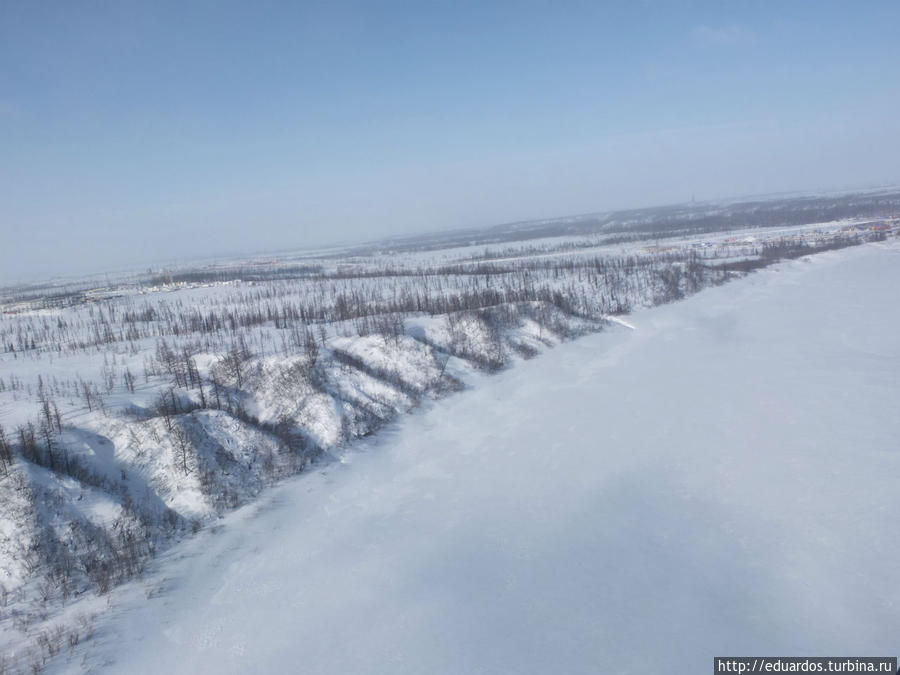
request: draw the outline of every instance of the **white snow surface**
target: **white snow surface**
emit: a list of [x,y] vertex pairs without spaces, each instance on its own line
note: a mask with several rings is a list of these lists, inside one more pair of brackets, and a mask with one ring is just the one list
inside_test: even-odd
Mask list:
[[94,640],[51,665],[51,672],[178,673],[569,673],[708,672],[713,655],[895,654],[900,633],[900,546],[896,535],[900,504],[900,314],[896,311],[900,274],[900,247],[870,245],[786,263],[677,303],[633,314],[625,327],[578,339],[492,377],[476,375],[469,391],[425,406],[312,472],[291,479],[160,557],[149,577],[116,590]]

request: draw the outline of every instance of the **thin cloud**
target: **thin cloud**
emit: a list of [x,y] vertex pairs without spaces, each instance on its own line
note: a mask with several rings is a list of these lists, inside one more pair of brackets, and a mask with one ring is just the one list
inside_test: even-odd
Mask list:
[[718,46],[734,46],[750,44],[756,42],[756,34],[747,27],[739,25],[716,26],[702,25],[698,25],[693,28],[692,33],[694,38],[701,42]]

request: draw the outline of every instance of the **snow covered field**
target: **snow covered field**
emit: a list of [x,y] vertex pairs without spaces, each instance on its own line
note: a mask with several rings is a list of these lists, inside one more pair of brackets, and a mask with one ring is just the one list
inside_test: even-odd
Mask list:
[[156,559],[147,578],[117,588],[91,642],[66,652],[48,667],[50,672],[171,673],[567,673],[708,672],[713,655],[896,654],[900,632],[900,546],[895,535],[900,509],[900,386],[899,248],[895,242],[834,251],[776,266],[673,304],[637,312],[627,319],[632,324],[570,342],[492,377],[473,374],[474,387],[394,423],[317,470],[291,479]]

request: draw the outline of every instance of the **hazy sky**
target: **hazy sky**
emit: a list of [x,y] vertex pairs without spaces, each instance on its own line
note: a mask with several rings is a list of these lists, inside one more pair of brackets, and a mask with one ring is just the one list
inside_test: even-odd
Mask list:
[[618,208],[786,190],[828,189],[900,182],[900,1],[882,2],[462,2],[103,2],[0,1],[0,279],[9,280],[114,268],[167,259],[301,247],[339,241]]

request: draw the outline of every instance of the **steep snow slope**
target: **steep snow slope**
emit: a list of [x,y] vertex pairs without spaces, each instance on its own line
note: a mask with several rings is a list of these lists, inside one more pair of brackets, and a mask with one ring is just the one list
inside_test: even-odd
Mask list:
[[662,668],[670,672],[707,672],[713,654],[893,654],[900,634],[900,545],[895,534],[900,508],[896,479],[900,472],[900,316],[896,311],[896,290],[900,285],[900,248],[873,244],[778,266],[679,303],[634,314],[635,330],[617,329],[571,342],[399,422],[323,469],[291,480],[165,555],[150,578],[118,589],[96,640],[54,663],[57,672],[176,673],[302,672],[319,673],[630,673]]

